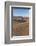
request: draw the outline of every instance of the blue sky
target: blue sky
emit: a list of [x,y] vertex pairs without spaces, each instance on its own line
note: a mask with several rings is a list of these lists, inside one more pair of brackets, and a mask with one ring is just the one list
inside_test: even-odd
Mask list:
[[15,9],[14,7],[13,12],[13,16],[29,16],[29,9]]

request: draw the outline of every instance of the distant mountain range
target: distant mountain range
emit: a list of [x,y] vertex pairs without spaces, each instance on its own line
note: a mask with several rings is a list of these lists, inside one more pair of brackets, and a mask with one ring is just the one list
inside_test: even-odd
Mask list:
[[29,17],[25,17],[19,16],[13,16],[13,19],[29,19]]
[[29,17],[25,17],[19,16],[13,16],[13,20],[18,21],[30,20],[29,19]]

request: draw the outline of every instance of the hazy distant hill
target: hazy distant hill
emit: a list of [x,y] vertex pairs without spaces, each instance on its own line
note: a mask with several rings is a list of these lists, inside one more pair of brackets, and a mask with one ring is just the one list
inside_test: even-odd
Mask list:
[[13,16],[13,20],[16,21],[25,21],[29,20],[29,17],[25,17],[19,16]]

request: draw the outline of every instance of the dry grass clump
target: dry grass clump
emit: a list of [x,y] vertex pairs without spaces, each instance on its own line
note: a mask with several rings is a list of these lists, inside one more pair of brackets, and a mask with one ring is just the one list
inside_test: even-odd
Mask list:
[[14,22],[13,25],[13,35],[20,36],[29,35],[29,22],[24,22],[20,23],[18,22]]

